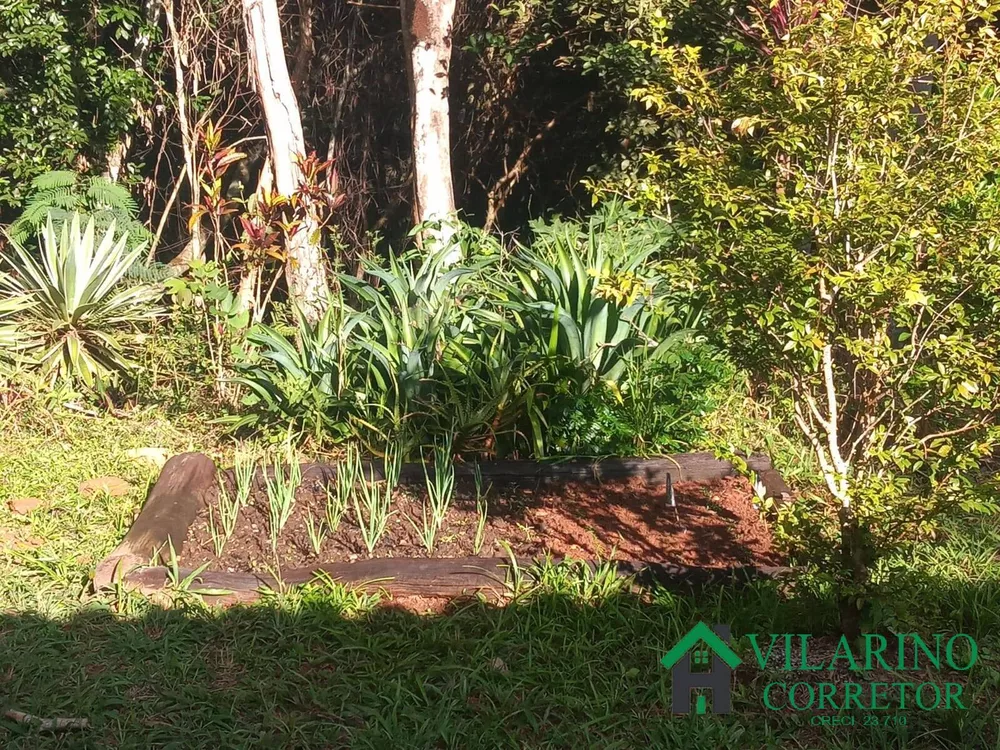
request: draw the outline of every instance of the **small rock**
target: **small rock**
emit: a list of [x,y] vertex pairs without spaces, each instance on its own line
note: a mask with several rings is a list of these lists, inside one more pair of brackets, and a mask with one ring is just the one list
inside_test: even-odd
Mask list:
[[25,498],[20,498],[9,501],[8,504],[11,511],[20,515],[25,515],[39,507],[43,501],[38,498],[29,497]]
[[492,668],[504,674],[509,673],[509,669],[503,660],[499,657],[495,657],[491,663]]
[[103,492],[112,497],[120,497],[128,494],[134,490],[134,487],[120,477],[109,476],[105,477],[100,477],[84,481],[79,485],[78,490],[80,494],[86,497],[90,497],[96,494]]
[[144,447],[127,451],[126,456],[130,458],[140,459],[147,462],[157,469],[161,468],[166,462],[168,458],[168,452],[166,448],[150,447]]

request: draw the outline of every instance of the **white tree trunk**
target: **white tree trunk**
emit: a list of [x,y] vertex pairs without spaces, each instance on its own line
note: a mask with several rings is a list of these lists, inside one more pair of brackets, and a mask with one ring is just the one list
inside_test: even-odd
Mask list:
[[[182,37],[178,32],[174,17],[174,0],[163,0],[163,9],[171,45],[174,67],[178,122],[181,133],[182,148],[191,194],[191,206],[197,206],[201,201],[200,189],[195,152],[196,146],[195,142],[196,134],[190,120],[187,99],[187,85],[185,71],[187,57]],[[201,261],[205,259],[203,229],[200,219],[191,227],[191,238],[183,250],[171,263],[184,266],[192,260]]]
[[[256,88],[264,111],[272,173],[276,191],[283,196],[292,196],[302,184],[302,174],[295,157],[304,155],[305,149],[300,113],[289,75],[280,30],[280,21],[275,0],[242,0],[251,62]],[[308,320],[315,322],[322,316],[327,304],[327,279],[320,242],[321,228],[310,206],[305,205],[300,226],[287,237],[286,277],[291,297]]]
[[415,217],[416,222],[443,222],[442,231],[436,235],[439,242],[446,243],[452,238],[455,207],[452,178],[449,109],[449,73],[452,48],[452,27],[457,0],[400,0],[405,49],[410,85]]

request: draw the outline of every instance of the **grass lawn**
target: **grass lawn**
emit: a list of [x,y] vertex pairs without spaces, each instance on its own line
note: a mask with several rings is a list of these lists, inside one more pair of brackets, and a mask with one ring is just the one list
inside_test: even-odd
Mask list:
[[[178,427],[154,410],[116,419],[31,408],[0,414],[0,711],[12,708],[45,717],[84,717],[92,724],[85,730],[50,735],[0,717],[0,746],[7,748],[77,747],[280,748],[493,748],[595,747],[606,748],[988,748],[1000,746],[994,714],[1000,694],[996,655],[1000,625],[1000,532],[993,521],[955,521],[939,544],[922,547],[903,562],[880,619],[898,632],[969,632],[980,644],[980,661],[968,675],[969,711],[906,712],[906,727],[863,726],[830,728],[811,725],[812,713],[767,713],[761,707],[762,686],[782,675],[739,672],[730,716],[671,716],[668,672],[658,660],[697,621],[729,623],[737,636],[747,632],[832,633],[836,620],[833,603],[803,586],[760,584],[744,588],[638,595],[604,579],[566,569],[548,571],[515,602],[502,610],[476,601],[439,615],[416,615],[331,586],[287,593],[253,606],[214,612],[182,597],[169,609],[132,595],[94,597],[88,586],[93,566],[125,533],[157,468],[127,455],[134,448],[198,449],[217,454],[212,433],[203,426]],[[127,497],[80,496],[78,483],[102,475],[122,476],[136,488]],[[9,511],[6,500],[40,497],[45,505],[23,517]],[[737,651],[750,654],[745,638],[736,640]]]

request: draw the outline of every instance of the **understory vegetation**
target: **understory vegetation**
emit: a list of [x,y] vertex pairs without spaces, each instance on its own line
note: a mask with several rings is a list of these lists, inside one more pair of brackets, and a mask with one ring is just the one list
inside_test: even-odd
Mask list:
[[[43,733],[29,721],[0,717],[4,747],[574,747],[997,747],[1000,503],[997,469],[1000,444],[1000,4],[896,0],[870,6],[840,0],[487,2],[424,0],[399,6],[262,2],[0,0],[0,702],[35,716],[87,716],[87,733]],[[280,579],[280,547],[307,461],[339,466],[322,513],[305,519],[316,559],[326,537],[347,526],[363,540],[354,558],[377,556],[403,464],[423,463],[426,500],[409,522],[428,557],[439,547],[455,489],[455,467],[499,460],[565,461],[709,451],[745,476],[788,576],[749,584],[636,591],[602,560],[595,570],[568,560],[514,569],[503,608],[475,598],[423,615],[331,582],[269,593],[258,603],[215,611],[197,596],[170,549],[171,585],[160,598],[92,587],[94,567],[127,532],[166,458],[199,450],[235,473],[210,513],[216,558],[232,540],[256,467],[263,466],[269,564]],[[775,674],[740,668],[729,717],[672,717],[663,653],[697,622],[729,624],[744,655],[747,632],[811,633],[822,639],[964,632],[977,640],[980,660],[966,676],[969,710],[906,712],[907,721],[843,729],[810,722],[811,714],[763,713],[758,696]],[[766,452],[792,493],[770,498],[746,458]],[[492,507],[476,472],[476,555]]]

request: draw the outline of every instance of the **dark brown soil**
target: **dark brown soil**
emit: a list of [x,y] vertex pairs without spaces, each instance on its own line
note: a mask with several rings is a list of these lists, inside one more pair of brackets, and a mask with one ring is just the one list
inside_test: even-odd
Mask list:
[[[663,486],[653,487],[638,479],[602,483],[570,483],[557,489],[508,489],[491,495],[484,542],[477,555],[487,557],[506,556],[505,542],[518,557],[545,556],[668,562],[682,565],[720,567],[775,564],[778,560],[769,530],[752,503],[752,490],[745,479],[733,477],[710,483],[679,483],[675,486],[676,510],[669,506]],[[265,573],[329,562],[352,561],[369,557],[350,506],[335,534],[328,534],[318,556],[313,553],[305,521],[308,513],[318,520],[324,515],[325,488],[309,479],[299,489],[292,514],[278,541],[277,555],[271,550],[266,494],[256,492],[250,505],[241,510],[236,531],[219,559],[215,556],[206,509],[192,525],[181,563],[191,567],[210,562],[212,569]],[[420,525],[423,487],[400,485],[394,494],[394,514],[374,551],[374,557],[428,557],[408,517]],[[477,554],[474,548],[477,514],[472,490],[459,484],[452,506],[437,539],[433,557],[463,557]]]

